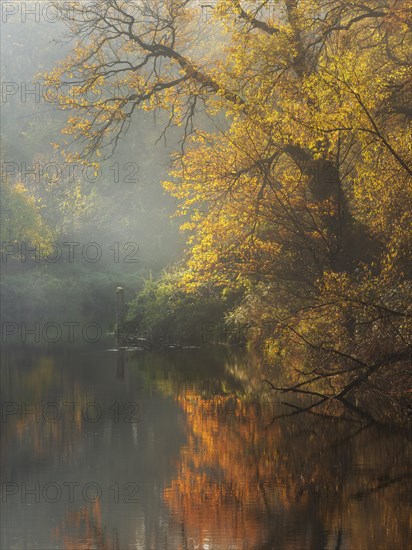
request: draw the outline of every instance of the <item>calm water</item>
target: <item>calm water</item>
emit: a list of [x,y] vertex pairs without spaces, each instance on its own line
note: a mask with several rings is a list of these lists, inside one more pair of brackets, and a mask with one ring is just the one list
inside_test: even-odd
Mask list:
[[151,550],[176,549],[272,549],[305,550],[410,549],[412,522],[411,438],[405,435],[345,421],[329,421],[308,415],[270,422],[279,409],[271,394],[264,394],[262,375],[240,357],[217,351],[184,350],[159,354],[120,353],[94,350],[78,352],[5,351],[2,363],[1,481],[2,485],[1,550],[45,549]]

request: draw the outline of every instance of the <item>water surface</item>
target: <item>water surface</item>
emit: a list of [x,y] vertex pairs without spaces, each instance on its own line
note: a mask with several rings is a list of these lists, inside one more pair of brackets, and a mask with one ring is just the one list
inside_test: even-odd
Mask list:
[[338,549],[407,549],[411,541],[411,440],[406,434],[344,420],[328,420],[309,415],[271,421],[279,406],[274,396],[265,392],[261,373],[238,354],[217,350],[185,350],[153,354],[111,352],[92,348],[80,351],[5,350],[2,362],[1,480],[2,484],[1,550],[61,549],[72,550],[251,549],[307,550]]

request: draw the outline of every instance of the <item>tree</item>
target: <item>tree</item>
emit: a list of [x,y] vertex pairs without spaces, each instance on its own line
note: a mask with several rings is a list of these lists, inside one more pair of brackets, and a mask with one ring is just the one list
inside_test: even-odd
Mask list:
[[47,254],[50,248],[50,242],[52,235],[52,231],[44,222],[41,215],[41,207],[21,182],[12,184],[3,178],[0,189],[2,209],[1,216],[1,230],[3,242],[2,244],[4,253],[16,256],[20,254],[22,244],[24,243],[27,249],[32,249],[36,244],[39,250],[42,249],[43,253]]
[[[109,156],[131,124],[136,109],[168,109],[170,123],[183,127],[182,149],[174,157],[173,179],[164,185],[180,201],[179,213],[185,217],[183,228],[189,231],[187,269],[181,284],[189,292],[208,284],[245,293],[235,316],[251,316],[256,324],[268,317],[277,322],[281,333],[293,344],[297,337],[309,358],[313,349],[327,357],[340,358],[335,367],[340,387],[332,396],[347,388],[362,386],[376,369],[407,360],[410,354],[409,323],[410,267],[407,256],[410,229],[412,157],[408,132],[410,125],[411,3],[380,0],[357,2],[302,0],[275,1],[268,13],[267,2],[220,1],[214,5],[212,25],[201,25],[199,4],[189,0],[125,2],[110,0],[76,5],[68,23],[79,42],[71,57],[45,77],[48,85],[70,85],[71,93],[58,95],[61,108],[74,110],[64,132],[74,138],[65,142],[66,154],[96,164],[98,155]],[[377,355],[368,344],[368,331],[397,335]],[[326,331],[327,346],[314,338],[330,314],[339,328]],[[358,365],[359,382],[352,387],[354,380],[340,360]],[[391,315],[375,319],[376,305]],[[202,118],[194,119],[203,111],[211,120],[208,128]],[[213,39],[216,47],[206,54],[207,42]],[[320,377],[329,371],[315,366]],[[396,309],[389,303],[396,294]]]

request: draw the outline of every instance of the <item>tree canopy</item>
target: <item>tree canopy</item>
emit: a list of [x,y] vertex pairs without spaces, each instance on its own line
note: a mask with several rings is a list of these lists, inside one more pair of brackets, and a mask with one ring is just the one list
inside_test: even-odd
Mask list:
[[174,154],[170,180],[163,185],[178,200],[183,229],[188,232],[187,253],[179,284],[189,294],[205,288],[241,293],[237,307],[230,312],[233,319],[258,325],[269,319],[278,325],[266,344],[267,356],[276,362],[279,356],[311,388],[313,379],[327,381],[319,399],[343,398],[378,374],[387,383],[387,366],[405,365],[410,357],[410,261],[412,152],[410,135],[412,86],[411,71],[411,1],[367,0],[362,2],[302,0],[257,1],[227,0],[213,2],[209,21],[202,19],[202,4],[193,0],[143,0],[134,2],[104,1],[71,4],[66,20],[78,43],[69,57],[45,77],[46,85],[58,88],[57,102],[69,112],[63,146],[66,157],[97,165],[99,158],[110,156],[131,125],[137,109],[168,111],[169,124],[182,127],[181,149]]

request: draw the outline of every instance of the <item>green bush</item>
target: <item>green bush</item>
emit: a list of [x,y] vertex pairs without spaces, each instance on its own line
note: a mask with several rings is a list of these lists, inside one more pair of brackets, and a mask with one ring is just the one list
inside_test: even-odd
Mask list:
[[[196,294],[189,294],[179,288],[179,272],[164,274],[157,282],[151,279],[146,281],[143,289],[131,303],[129,307],[128,321],[130,326],[136,327],[139,336],[148,338],[156,344],[160,342],[171,344],[188,344],[199,345],[206,342],[205,333],[205,327],[211,324],[215,326],[223,326],[225,313],[229,306],[229,299],[223,299],[216,291],[205,290]],[[216,337],[218,341],[219,331],[215,330]],[[206,341],[212,343],[213,337]]]

